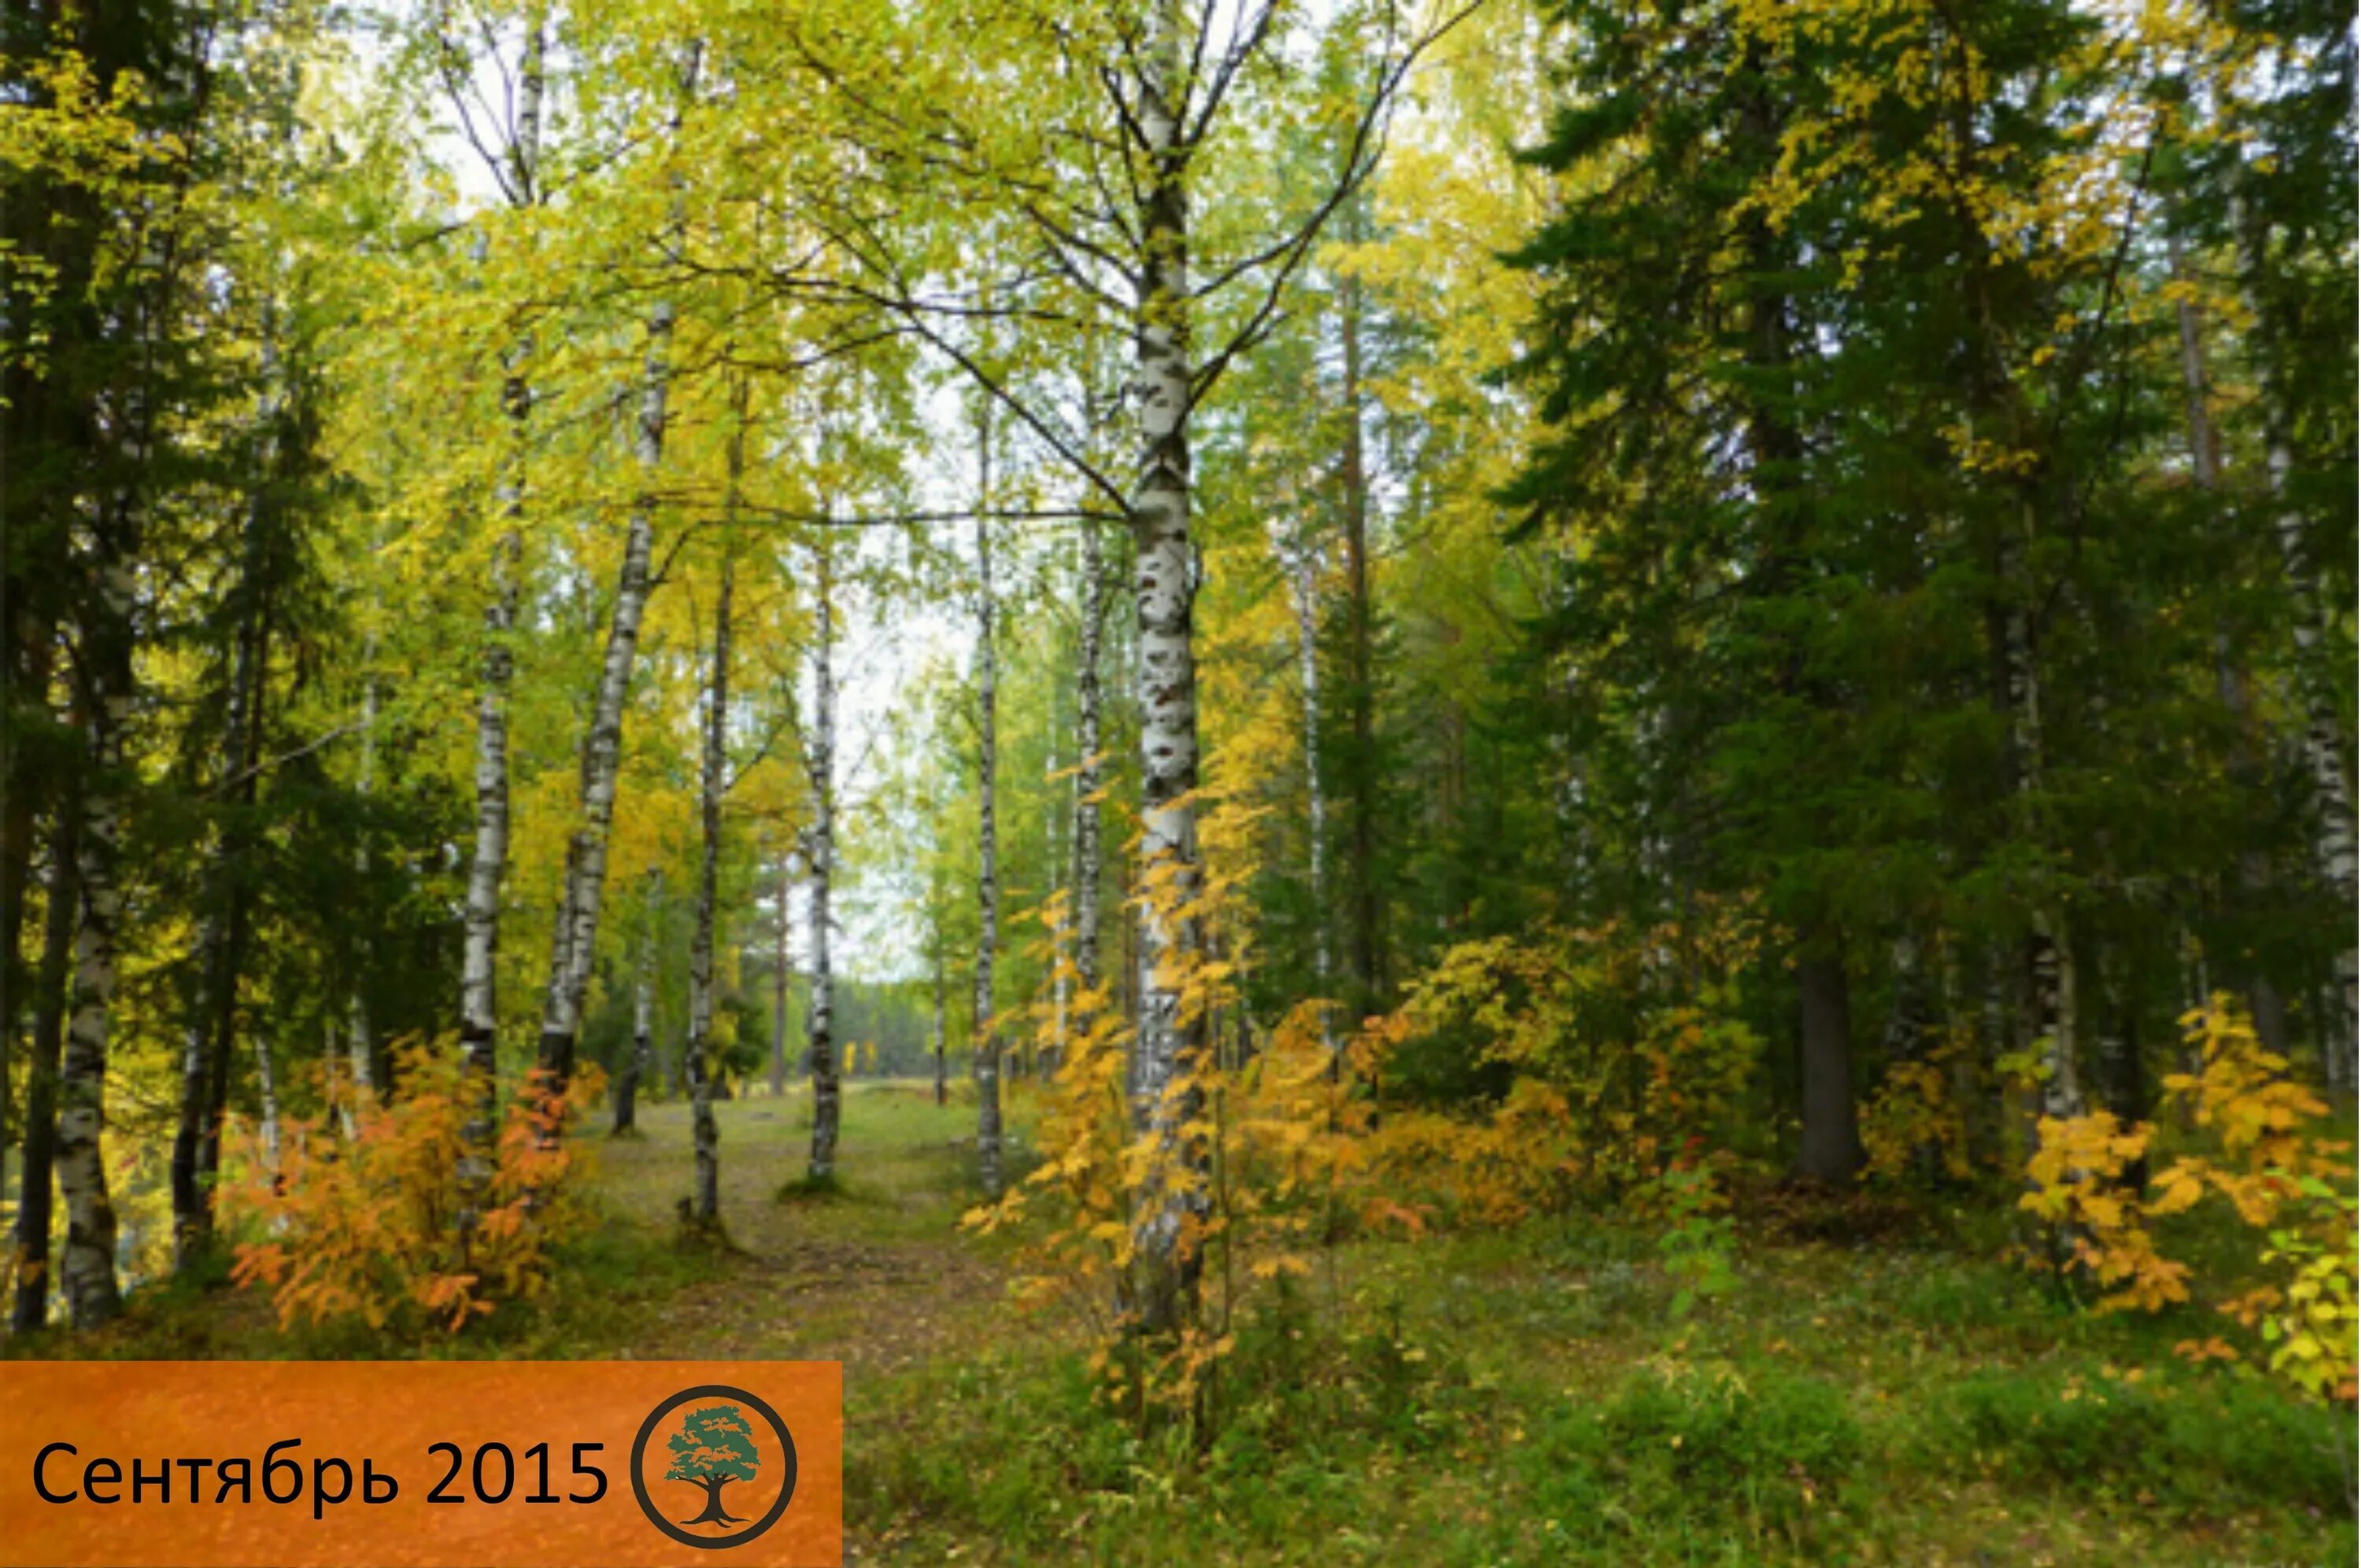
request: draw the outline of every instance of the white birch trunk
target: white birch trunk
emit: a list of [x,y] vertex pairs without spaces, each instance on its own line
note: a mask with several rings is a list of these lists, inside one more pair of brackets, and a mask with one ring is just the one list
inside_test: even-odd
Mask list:
[[2338,922],[2345,938],[2336,953],[2330,1005],[2322,1030],[2324,1077],[2332,1088],[2347,1089],[2356,1081],[2356,1010],[2361,999],[2361,959],[2354,942],[2356,875],[2355,803],[2345,762],[2345,729],[2318,666],[2326,651],[2318,589],[2300,512],[2284,501],[2292,455],[2276,432],[2268,456],[2272,494],[2281,504],[2275,529],[2286,583],[2306,722],[2303,742],[2312,789],[2314,860],[2320,877],[2338,905]]
[[[717,598],[712,674],[708,696],[700,795],[701,850],[696,924],[691,953],[687,1066],[691,1092],[695,1172],[690,1214],[693,1225],[708,1228],[718,1223],[718,1132],[712,1106],[711,1036],[715,992],[715,943],[722,796],[727,759],[726,744],[733,565],[725,554]],[[731,466],[733,511],[738,455],[733,444]]]
[[[512,351],[502,399],[511,448],[496,488],[495,505],[504,525],[491,554],[478,681],[474,777],[477,816],[465,904],[459,1047],[469,1114],[463,1129],[461,1229],[465,1232],[490,1176],[498,1131],[496,1043],[498,1025],[497,965],[502,893],[510,840],[508,707],[514,666],[512,640],[517,618],[525,500],[524,460],[533,392],[522,369],[530,346],[522,343]],[[520,72],[516,137],[511,149],[511,201],[521,208],[536,203],[548,30],[537,8],[530,16]]]
[[634,968],[633,994],[633,1024],[631,1055],[617,1082],[611,1133],[618,1135],[635,1132],[639,1096],[647,1084],[653,1066],[653,1001],[655,958],[661,930],[664,882],[662,867],[653,867],[647,872],[642,919],[643,930]]
[[[347,1096],[344,1120],[347,1138],[353,1135],[353,1104],[374,1091],[374,1034],[361,975],[352,976],[347,1024],[347,1045],[351,1093]],[[373,625],[364,641],[365,674],[359,752],[356,778],[356,796],[365,802],[372,793],[379,696],[374,665],[378,651],[378,634]],[[365,881],[369,872],[369,855],[365,842],[355,852],[356,874]]]
[[1309,826],[1308,857],[1313,938],[1314,990],[1320,1000],[1322,1037],[1333,1051],[1336,1042],[1329,1003],[1333,959],[1326,860],[1326,801],[1321,775],[1321,744],[1316,558],[1308,543],[1299,549],[1293,569],[1302,718],[1302,734]]
[[100,602],[84,641],[90,773],[77,849],[82,900],[74,943],[70,1018],[59,1080],[55,1177],[69,1222],[60,1273],[74,1327],[100,1327],[121,1310],[115,1268],[116,1221],[106,1181],[102,1146],[111,1006],[118,981],[120,897],[119,881],[124,736],[132,707],[131,617],[134,593],[133,568],[118,544],[98,566]]
[[785,1046],[791,975],[790,961],[792,892],[792,854],[783,853],[780,858],[778,891],[778,917],[773,991],[772,1056],[769,1088],[774,1100],[785,1096],[787,1068]]
[[807,855],[812,961],[811,993],[807,1032],[813,1105],[808,1178],[816,1185],[833,1182],[840,1119],[840,1087],[834,1048],[830,913],[834,856],[834,816],[835,685],[833,667],[833,545],[823,533],[818,551],[813,654],[815,699],[814,728],[807,762],[814,799],[814,819]]
[[1103,882],[1101,795],[1104,786],[1102,747],[1102,669],[1106,587],[1103,541],[1095,522],[1086,519],[1082,525],[1083,604],[1077,685],[1074,910],[1075,972],[1081,991],[1093,993],[1101,983],[1100,942],[1100,890]]
[[[2063,939],[2055,910],[2045,901],[2033,911],[2026,949],[2031,1035],[2048,1071],[2040,1094],[2042,1114],[2060,1120],[2081,1115],[2084,1106],[2075,1047],[2076,979],[2070,945]],[[2028,610],[2013,602],[2003,610],[2003,671],[2007,700],[2015,795],[2027,796],[2039,789],[2043,767],[2039,685]],[[2004,589],[2014,579],[2018,548],[2012,543],[2003,547],[1999,573]]]
[[1135,583],[1142,772],[1140,842],[1143,869],[1137,967],[1138,1012],[1130,1076],[1133,1119],[1156,1155],[1133,1200],[1135,1269],[1128,1309],[1137,1329],[1153,1335],[1176,1332],[1195,1311],[1198,1258],[1183,1240],[1187,1220],[1203,1209],[1204,1149],[1184,1128],[1195,1118],[1197,1094],[1190,1085],[1203,1055],[1204,1020],[1183,1012],[1187,977],[1203,950],[1195,908],[1202,886],[1194,795],[1199,771],[1192,613],[1195,592],[1189,434],[1191,395],[1186,149],[1181,138],[1188,16],[1180,0],[1151,0],[1137,65],[1137,133],[1146,162],[1136,328],[1140,465],[1131,517],[1137,549]]
[[973,982],[972,1058],[978,1099],[977,1148],[980,1180],[987,1196],[999,1197],[1003,1183],[1003,1162],[999,1043],[994,1024],[994,983],[999,927],[996,792],[998,673],[991,529],[988,520],[991,488],[991,425],[988,404],[983,404],[978,418],[979,486],[976,520],[978,641],[976,652],[979,745],[979,858],[977,882],[979,930]]
[[583,751],[578,822],[569,846],[541,1030],[540,1062],[552,1091],[561,1090],[572,1074],[597,941],[609,837],[621,757],[623,716],[650,584],[655,499],[653,488],[664,457],[675,311],[671,301],[659,301],[651,308],[635,444],[635,457],[648,487],[632,504],[601,674]]

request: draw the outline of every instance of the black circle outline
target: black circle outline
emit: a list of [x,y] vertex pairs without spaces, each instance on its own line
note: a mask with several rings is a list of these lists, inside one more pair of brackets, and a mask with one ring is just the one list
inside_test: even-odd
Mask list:
[[[741,1388],[725,1385],[704,1385],[682,1390],[657,1406],[643,1421],[634,1441],[630,1460],[634,1495],[646,1519],[672,1540],[693,1548],[708,1551],[740,1546],[759,1538],[776,1523],[789,1504],[799,1479],[796,1448],[783,1420],[765,1400]],[[726,1538],[703,1538],[693,1535],[658,1512],[650,1497],[641,1462],[648,1441],[663,1418],[679,1406],[701,1398],[733,1397],[760,1411],[781,1442],[785,1476],[781,1491],[764,1516],[752,1529]]]

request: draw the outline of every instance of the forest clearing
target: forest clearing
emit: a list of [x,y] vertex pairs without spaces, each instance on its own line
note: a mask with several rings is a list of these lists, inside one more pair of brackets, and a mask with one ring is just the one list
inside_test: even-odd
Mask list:
[[[842,1363],[845,1542],[864,1562],[2345,1563],[2356,1552],[2361,944],[2356,944],[2356,36],[2350,0],[27,0],[0,17],[0,1386],[92,1360],[427,1363],[561,1386],[579,1362]],[[631,1475],[653,1552],[785,1518],[801,1471],[779,1411],[715,1373]]]

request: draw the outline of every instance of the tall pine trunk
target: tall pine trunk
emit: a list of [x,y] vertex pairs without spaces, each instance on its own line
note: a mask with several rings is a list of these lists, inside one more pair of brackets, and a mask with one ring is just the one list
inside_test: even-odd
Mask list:
[[807,755],[815,810],[807,860],[809,883],[812,964],[810,1004],[807,1029],[813,1102],[808,1177],[815,1185],[833,1182],[840,1120],[840,1086],[834,1047],[830,912],[835,851],[835,680],[833,667],[833,545],[823,532],[818,549],[813,652],[815,703],[814,729]]

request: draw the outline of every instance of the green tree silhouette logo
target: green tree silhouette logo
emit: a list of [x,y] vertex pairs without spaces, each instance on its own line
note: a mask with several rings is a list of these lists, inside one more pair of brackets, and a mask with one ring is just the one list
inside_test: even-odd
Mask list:
[[688,1525],[741,1523],[743,1519],[724,1510],[721,1491],[729,1481],[751,1482],[756,1476],[760,1463],[750,1424],[738,1404],[723,1403],[691,1409],[683,1419],[681,1429],[668,1437],[667,1447],[671,1461],[664,1478],[688,1482],[705,1488],[705,1507],[697,1516],[679,1522]]

